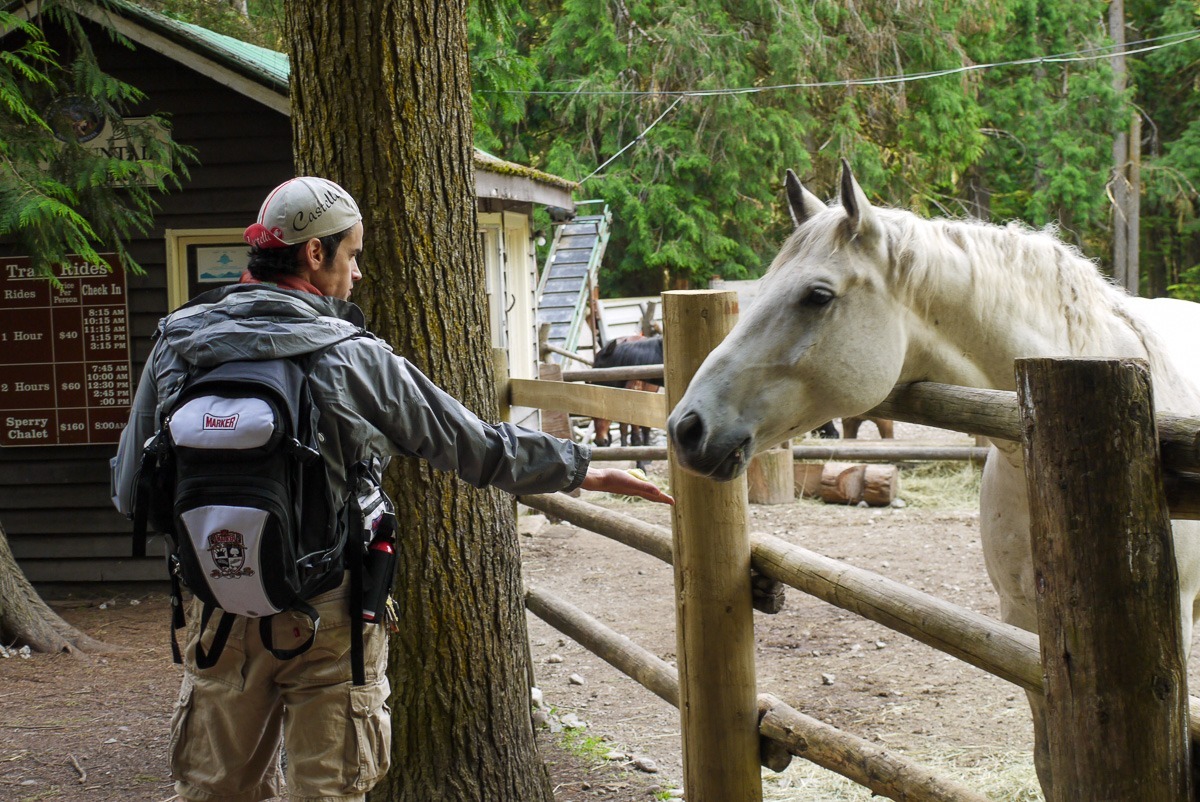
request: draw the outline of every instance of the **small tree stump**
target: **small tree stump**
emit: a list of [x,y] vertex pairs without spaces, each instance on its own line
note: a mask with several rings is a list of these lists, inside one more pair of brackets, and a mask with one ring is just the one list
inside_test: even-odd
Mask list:
[[792,503],[795,497],[794,486],[793,458],[790,443],[783,447],[773,448],[756,455],[751,461],[747,469],[748,495],[750,503],[759,504],[775,504]]
[[863,500],[872,506],[887,506],[897,497],[899,486],[899,471],[894,465],[869,465],[865,467],[864,477]]
[[796,498],[816,498],[820,496],[821,490],[821,478],[824,468],[823,464],[817,463],[795,462],[793,466],[794,484],[794,490]]
[[826,503],[853,504],[862,500],[866,465],[837,462],[825,463],[821,478],[821,497]]

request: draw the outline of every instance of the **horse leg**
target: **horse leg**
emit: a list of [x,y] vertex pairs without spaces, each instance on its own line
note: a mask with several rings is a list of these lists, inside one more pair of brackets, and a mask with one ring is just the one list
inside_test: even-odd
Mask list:
[[611,421],[600,419],[593,419],[594,431],[593,444],[598,447],[607,447],[611,445]]
[[847,417],[842,419],[843,429],[843,439],[857,439],[858,430],[861,426],[863,419],[859,417]]
[[619,423],[620,441],[622,447],[625,447],[629,445],[629,424],[623,423]]
[[889,419],[881,419],[877,418],[874,419],[881,438],[886,439],[894,439],[894,422]]
[[[980,495],[980,531],[986,569],[1000,600],[1000,617],[1005,623],[1037,633],[1037,609],[1027,489],[1020,446],[1006,443],[1003,449],[991,448],[984,466]],[[1045,700],[1043,694],[1031,691],[1026,693],[1033,720],[1035,768],[1046,799],[1053,799]]]

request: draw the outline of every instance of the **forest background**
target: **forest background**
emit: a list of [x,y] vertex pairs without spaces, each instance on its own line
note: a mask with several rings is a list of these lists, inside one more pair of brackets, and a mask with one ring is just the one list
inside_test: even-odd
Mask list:
[[[1143,295],[1200,299],[1200,31],[1199,0],[622,0],[476,0],[469,21],[476,143],[482,150],[583,183],[577,198],[603,199],[613,211],[613,231],[601,277],[604,296],[647,295],[678,287],[704,287],[712,277],[743,279],[760,276],[790,226],[782,201],[782,173],[790,167],[819,195],[833,195],[839,158],[847,158],[873,200],[919,212],[1059,226],[1062,236]],[[282,0],[141,0],[140,5],[282,51]],[[1133,224],[1133,279],[1127,279],[1126,220]]]

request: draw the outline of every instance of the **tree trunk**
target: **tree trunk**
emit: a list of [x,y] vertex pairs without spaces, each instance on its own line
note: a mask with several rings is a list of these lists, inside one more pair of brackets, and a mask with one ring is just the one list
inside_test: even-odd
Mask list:
[[[364,276],[352,298],[364,309],[371,329],[482,417],[495,419],[496,406],[483,265],[476,224],[472,124],[466,42],[466,0],[331,0],[288,0],[286,16],[292,68],[293,145],[297,172],[324,175],[346,186],[365,212]],[[402,616],[400,632],[392,638],[389,673],[392,685],[393,755],[391,774],[372,794],[374,800],[552,800],[552,791],[533,736],[529,699],[530,668],[513,504],[498,491],[475,489],[416,460],[396,460],[386,481],[402,523],[396,596]]]
[[[1129,170],[1130,138],[1125,128],[1125,121],[1119,115],[1113,135],[1112,214],[1113,225],[1112,272],[1114,280],[1121,286],[1129,289],[1131,281],[1129,255],[1131,189],[1128,176]],[[1119,50],[1124,48],[1125,40],[1125,23],[1124,0],[1112,0],[1109,7],[1109,27],[1110,37]],[[1119,52],[1111,58],[1113,90],[1119,96],[1124,95],[1127,85],[1127,66],[1123,53]],[[1132,246],[1136,249],[1136,232]],[[1136,293],[1136,283],[1131,292]]]
[[71,653],[112,651],[113,647],[96,640],[74,628],[55,613],[41,598],[29,582],[16,562],[8,543],[6,533],[0,523],[0,642],[6,644],[29,645],[32,650],[40,652],[62,652]]

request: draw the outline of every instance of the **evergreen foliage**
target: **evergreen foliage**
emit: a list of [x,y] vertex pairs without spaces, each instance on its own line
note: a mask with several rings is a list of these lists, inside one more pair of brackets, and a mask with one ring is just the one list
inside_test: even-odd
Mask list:
[[[167,129],[167,120],[150,116],[144,125],[127,126],[122,119],[123,111],[143,98],[138,89],[114,78],[100,69],[82,21],[73,13],[71,0],[48,0],[31,23],[0,11],[0,26],[13,31],[0,58],[0,236],[12,243],[16,251],[30,256],[37,270],[47,273],[74,253],[93,263],[104,263],[99,250],[112,250],[127,269],[141,270],[126,248],[131,234],[147,232],[152,225],[156,194],[178,186],[191,153],[168,138],[160,139],[155,128]],[[87,140],[104,121],[131,145],[127,152],[111,154],[87,146]],[[52,29],[60,34],[61,44],[53,48],[43,31]],[[115,31],[108,31],[115,41],[128,45]]]
[[[1129,96],[1116,96],[1108,59],[1107,3],[1102,0],[967,0],[963,2],[792,0],[533,0],[521,4],[492,0],[506,9],[503,25],[473,23],[477,141],[502,155],[584,183],[583,194],[605,199],[614,210],[614,231],[602,274],[604,294],[652,294],[683,281],[702,287],[712,275],[738,279],[759,275],[790,225],[782,208],[781,175],[790,166],[820,193],[834,194],[838,158],[849,157],[862,183],[879,201],[927,213],[972,214],[1058,227],[1102,264],[1110,259],[1112,138],[1136,104],[1148,117],[1143,259],[1166,261],[1177,293],[1200,273],[1194,208],[1200,141],[1194,86],[1199,43],[1132,57]],[[1197,28],[1195,0],[1126,0],[1130,39]],[[819,85],[1037,58],[1045,61],[876,85]],[[641,134],[684,93],[730,88],[763,88],[757,93],[688,96],[642,139],[592,179],[590,173]],[[1064,61],[1046,57],[1079,51],[1091,53]],[[496,62],[520,68],[501,73]]]

